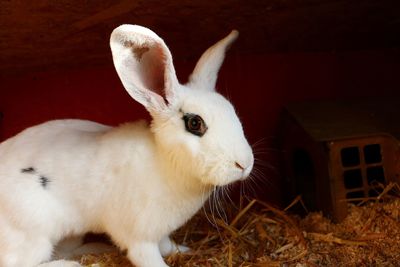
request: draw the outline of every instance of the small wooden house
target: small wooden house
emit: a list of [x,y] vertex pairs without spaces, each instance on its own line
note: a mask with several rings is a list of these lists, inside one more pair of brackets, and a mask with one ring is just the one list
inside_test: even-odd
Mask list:
[[319,102],[311,102],[288,105],[285,110],[283,124],[283,142],[285,174],[288,190],[291,196],[301,194],[306,205],[312,210],[321,210],[337,221],[343,220],[347,213],[347,202],[354,201],[376,196],[381,192],[382,186],[391,181],[400,182],[400,99],[370,99],[366,100]]

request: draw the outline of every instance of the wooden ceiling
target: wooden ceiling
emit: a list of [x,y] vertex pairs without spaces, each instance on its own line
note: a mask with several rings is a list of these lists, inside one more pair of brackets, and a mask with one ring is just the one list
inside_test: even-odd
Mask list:
[[175,58],[190,60],[198,57],[203,50],[234,28],[239,29],[241,36],[235,49],[243,53],[267,53],[377,49],[396,49],[400,47],[400,0],[233,0],[175,0],[171,1],[151,0],[74,0],[1,0],[0,5],[0,74],[5,75],[69,68],[87,68],[112,65],[108,41],[109,35],[113,28],[123,23],[140,24],[151,28],[163,38],[171,49]]

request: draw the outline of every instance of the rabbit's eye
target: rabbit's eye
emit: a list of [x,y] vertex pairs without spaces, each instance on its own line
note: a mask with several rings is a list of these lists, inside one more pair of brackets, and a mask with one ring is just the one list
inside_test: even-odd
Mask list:
[[200,137],[204,135],[208,128],[203,120],[199,115],[193,114],[185,114],[183,117],[183,119],[185,123],[186,130],[191,133]]

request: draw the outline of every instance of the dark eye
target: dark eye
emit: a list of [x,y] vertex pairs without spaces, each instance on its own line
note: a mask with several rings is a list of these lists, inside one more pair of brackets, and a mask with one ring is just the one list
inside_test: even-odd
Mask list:
[[200,137],[204,135],[207,130],[207,126],[206,126],[204,121],[203,120],[199,115],[193,114],[185,114],[183,117],[183,119],[185,123],[185,127],[187,131],[195,135],[200,136]]

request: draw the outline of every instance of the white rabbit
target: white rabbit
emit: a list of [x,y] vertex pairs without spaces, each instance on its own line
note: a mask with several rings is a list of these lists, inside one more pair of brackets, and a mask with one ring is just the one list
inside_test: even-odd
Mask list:
[[187,84],[183,85],[178,82],[169,50],[162,39],[149,29],[134,25],[122,25],[112,32],[110,42],[115,67],[127,92],[147,109],[153,118],[150,126],[145,122],[130,123],[114,128],[93,122],[80,120],[63,120],[51,121],[29,128],[0,144],[0,267],[62,266],[81,266],[76,262],[62,260],[50,262],[54,246],[62,239],[68,236],[81,235],[89,231],[109,234],[116,245],[122,250],[126,249],[129,260],[138,267],[150,267],[167,266],[161,257],[181,249],[169,239],[169,234],[182,225],[199,210],[214,188],[244,179],[251,173],[254,161],[252,150],[245,138],[241,124],[231,104],[215,90],[217,75],[224,58],[226,49],[238,37],[238,32],[234,31],[206,51],[199,60]]

